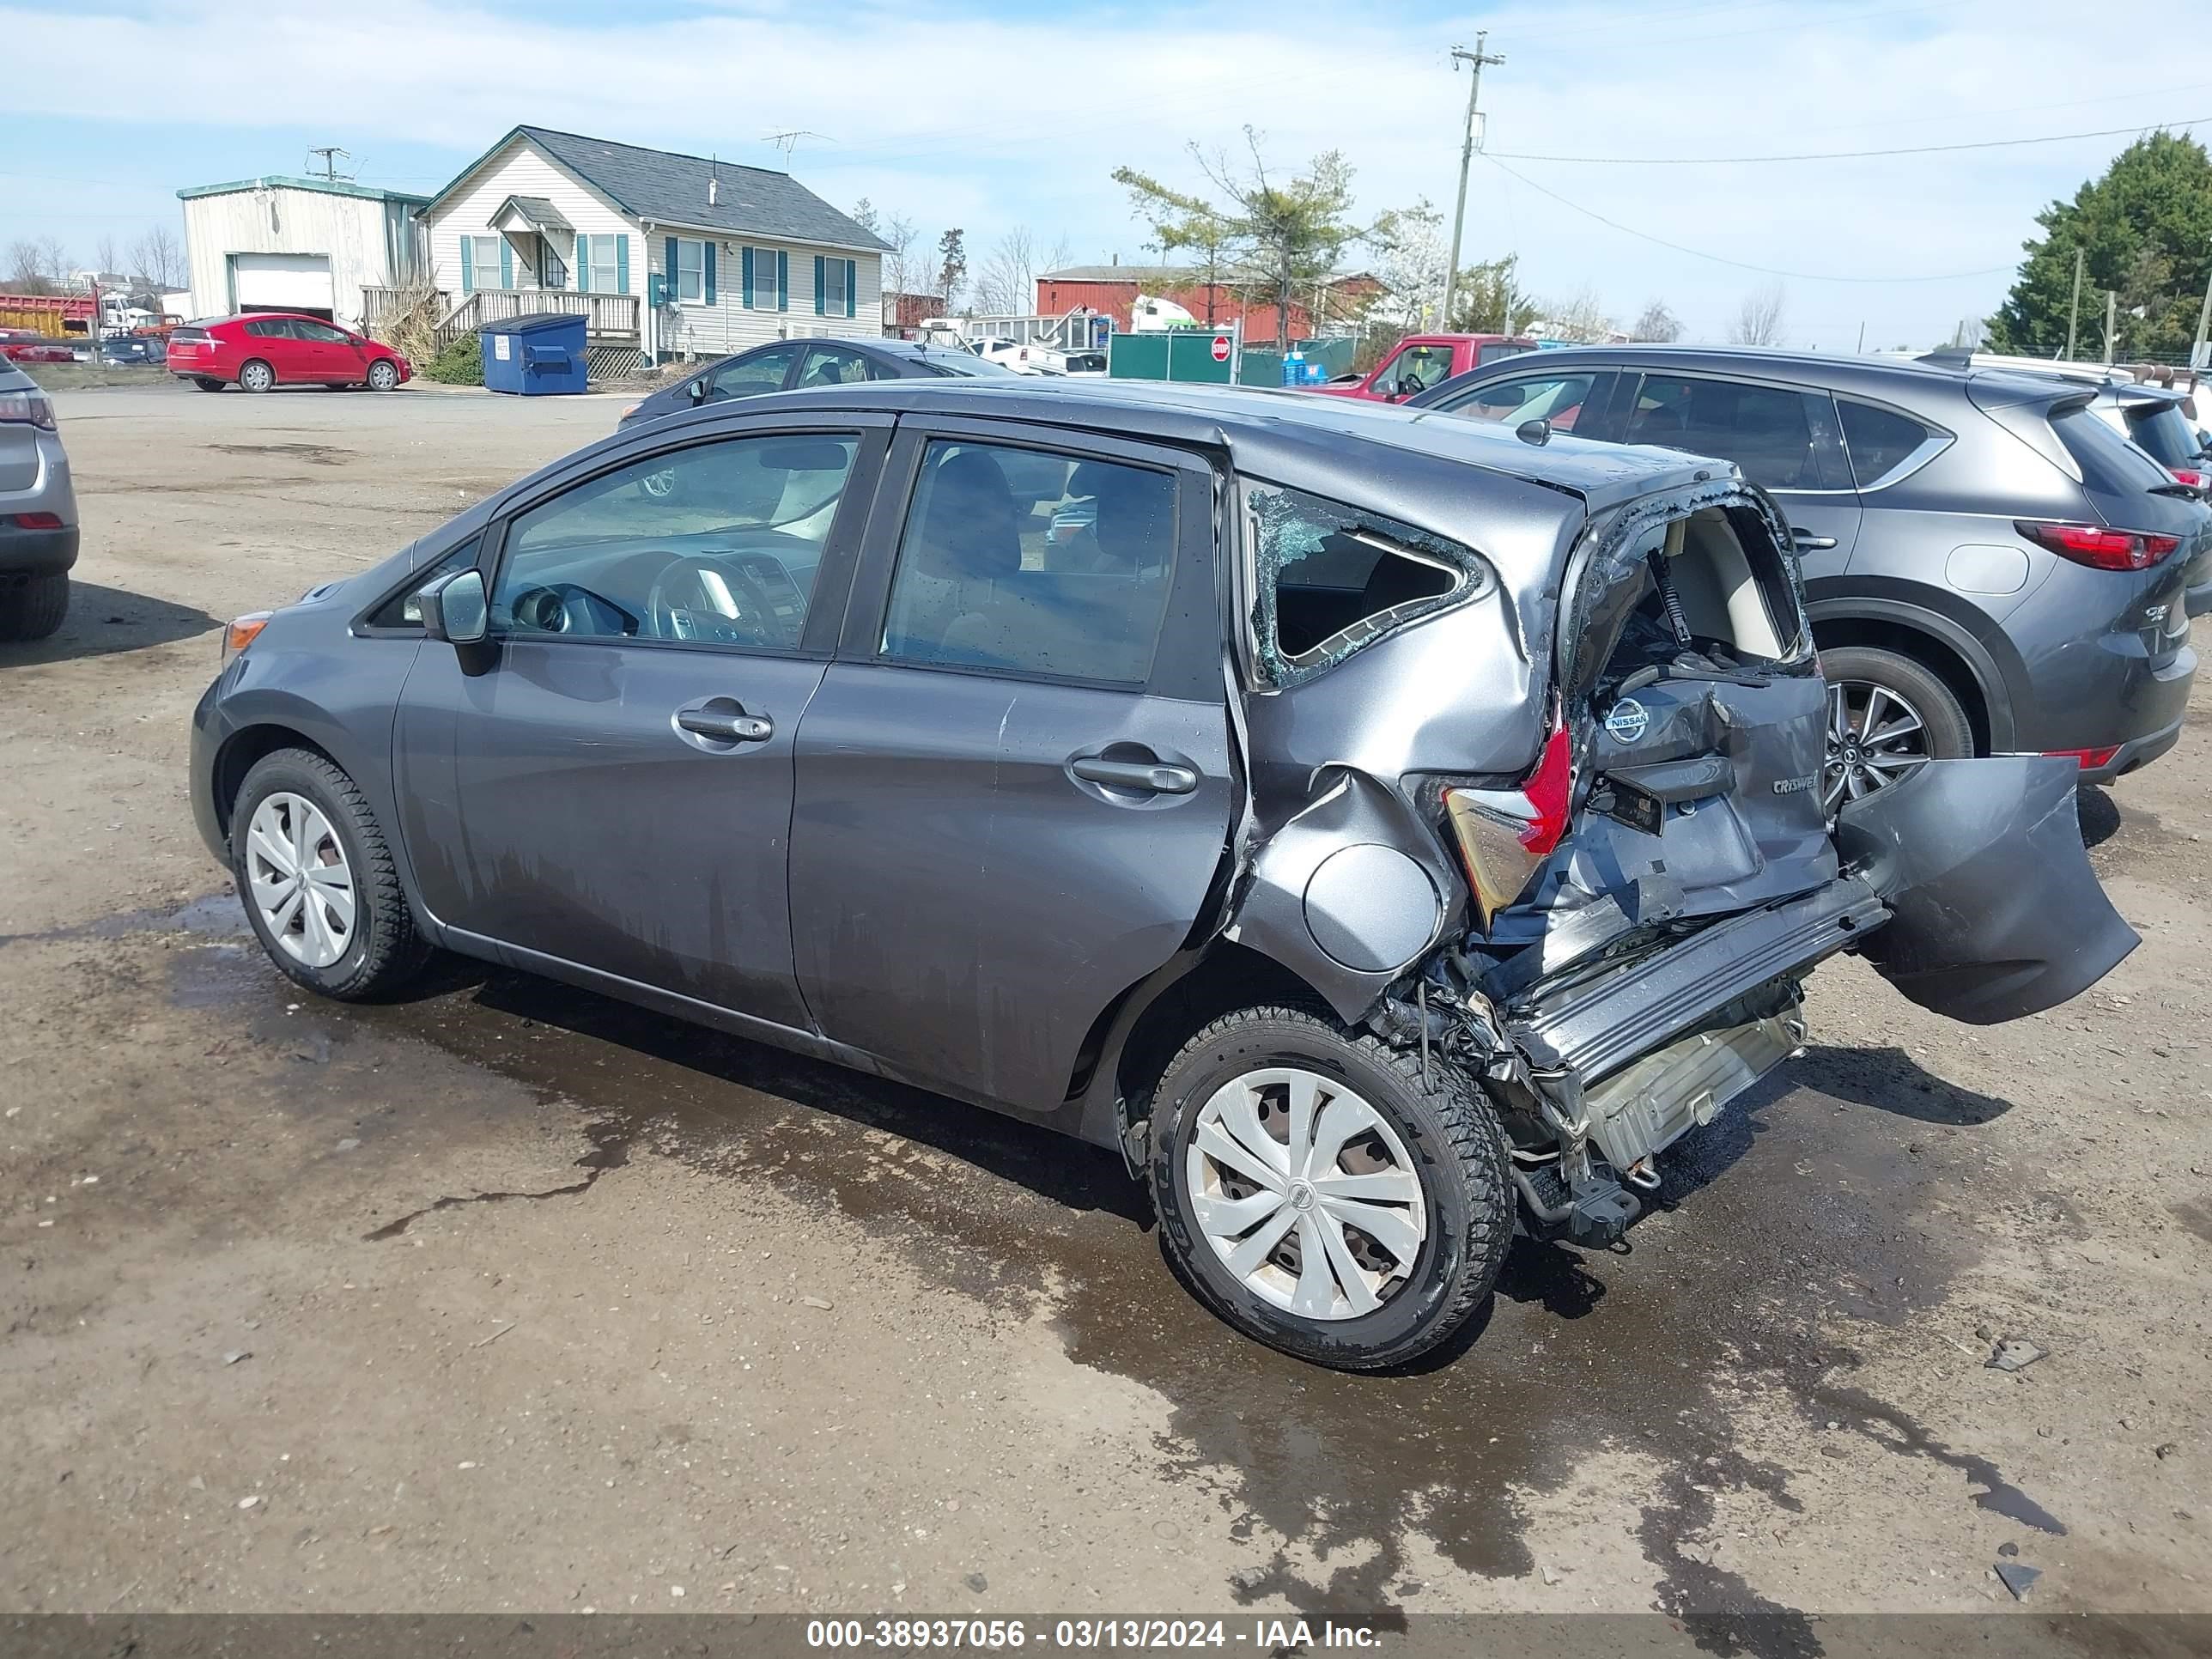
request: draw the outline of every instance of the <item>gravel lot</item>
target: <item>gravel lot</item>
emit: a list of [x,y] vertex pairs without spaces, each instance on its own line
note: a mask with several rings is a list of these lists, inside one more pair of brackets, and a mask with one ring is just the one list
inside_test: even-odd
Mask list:
[[[1814,981],[1813,1051],[1673,1156],[1668,1204],[1613,1255],[1522,1245],[1474,1346],[1420,1376],[1363,1381],[1297,1366],[1217,1327],[1168,1277],[1141,1194],[1109,1156],[974,1110],[519,977],[459,972],[430,1000],[368,1012],[305,1002],[260,959],[185,804],[185,720],[215,666],[216,621],[365,565],[507,479],[611,428],[619,401],[298,392],[209,397],[166,387],[58,394],[87,526],[71,617],[55,640],[0,651],[0,1609],[952,1611],[1660,1609],[1679,1615],[2010,1608],[1999,1552],[2043,1571],[2024,1610],[2212,1611],[2210,1023],[2203,1016],[2209,711],[2160,765],[2082,803],[2100,872],[2144,945],[2087,999],[2036,1020],[1977,1031],[1923,1015],[1849,962]],[[1984,1363],[2007,1336],[2049,1351],[2017,1375]]]

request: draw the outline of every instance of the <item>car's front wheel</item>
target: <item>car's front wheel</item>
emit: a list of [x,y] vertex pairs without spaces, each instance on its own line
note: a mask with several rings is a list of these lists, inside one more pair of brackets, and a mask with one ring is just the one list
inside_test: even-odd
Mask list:
[[333,762],[309,750],[288,749],[267,755],[249,770],[231,813],[230,838],[234,875],[252,927],[271,961],[291,979],[318,994],[344,1000],[371,1000],[398,993],[418,975],[430,951],[414,924],[389,844],[357,784]]
[[1162,1075],[1152,1114],[1152,1181],[1164,1249],[1203,1301],[1237,1329],[1297,1358],[1340,1369],[1366,1371],[1402,1364],[1451,1340],[1489,1294],[1511,1242],[1514,1202],[1500,1125],[1478,1086],[1451,1066],[1397,1050],[1310,1012],[1261,1006],[1224,1016],[1191,1037]]
[[368,385],[372,391],[384,392],[394,390],[398,383],[398,371],[394,364],[388,360],[380,360],[371,365],[368,375]]

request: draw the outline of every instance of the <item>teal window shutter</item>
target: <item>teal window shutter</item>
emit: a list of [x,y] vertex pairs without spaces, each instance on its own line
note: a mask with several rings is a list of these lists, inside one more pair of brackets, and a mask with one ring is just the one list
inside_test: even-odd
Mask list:
[[856,262],[848,259],[845,261],[845,314],[848,319],[856,315],[856,282],[857,268]]
[[627,294],[631,292],[629,257],[629,235],[625,233],[617,235],[617,288],[618,292]]
[[502,235],[499,238],[500,253],[500,283],[501,288],[510,289],[514,287],[512,244]]
[[678,239],[670,235],[665,239],[665,254],[663,293],[668,301],[674,302],[681,300]]
[[826,263],[823,257],[817,255],[813,257],[814,299],[814,311],[817,315],[826,315]]
[[714,306],[717,302],[717,244],[710,240],[703,243],[702,261],[703,264],[703,302],[708,306]]
[[789,307],[788,261],[787,252],[780,250],[775,253],[778,297],[777,308],[780,312],[787,311]]
[[741,299],[744,308],[752,308],[754,305],[755,260],[755,251],[750,245],[741,248]]
[[589,292],[591,288],[590,237],[586,233],[577,232],[575,238],[575,273],[577,292]]
[[475,285],[473,265],[473,237],[465,234],[459,238],[461,282],[461,289],[464,293],[473,291]]

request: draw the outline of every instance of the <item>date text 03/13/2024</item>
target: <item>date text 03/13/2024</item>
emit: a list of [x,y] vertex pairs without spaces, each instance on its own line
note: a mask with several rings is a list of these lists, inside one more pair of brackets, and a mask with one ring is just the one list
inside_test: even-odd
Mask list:
[[1031,1646],[1066,1650],[1138,1650],[1218,1649],[1237,1645],[1274,1652],[1317,1648],[1371,1649],[1380,1644],[1380,1632],[1369,1626],[1292,1619],[897,1619],[809,1620],[805,1638],[809,1648],[890,1650],[962,1648],[999,1650]]

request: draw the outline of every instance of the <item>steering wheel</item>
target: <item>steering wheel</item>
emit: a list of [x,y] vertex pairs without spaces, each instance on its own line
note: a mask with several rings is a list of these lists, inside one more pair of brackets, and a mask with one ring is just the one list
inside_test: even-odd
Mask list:
[[647,599],[647,615],[653,637],[667,640],[695,640],[756,645],[793,644],[758,579],[741,568],[734,568],[711,556],[689,556],[673,559],[656,574]]

